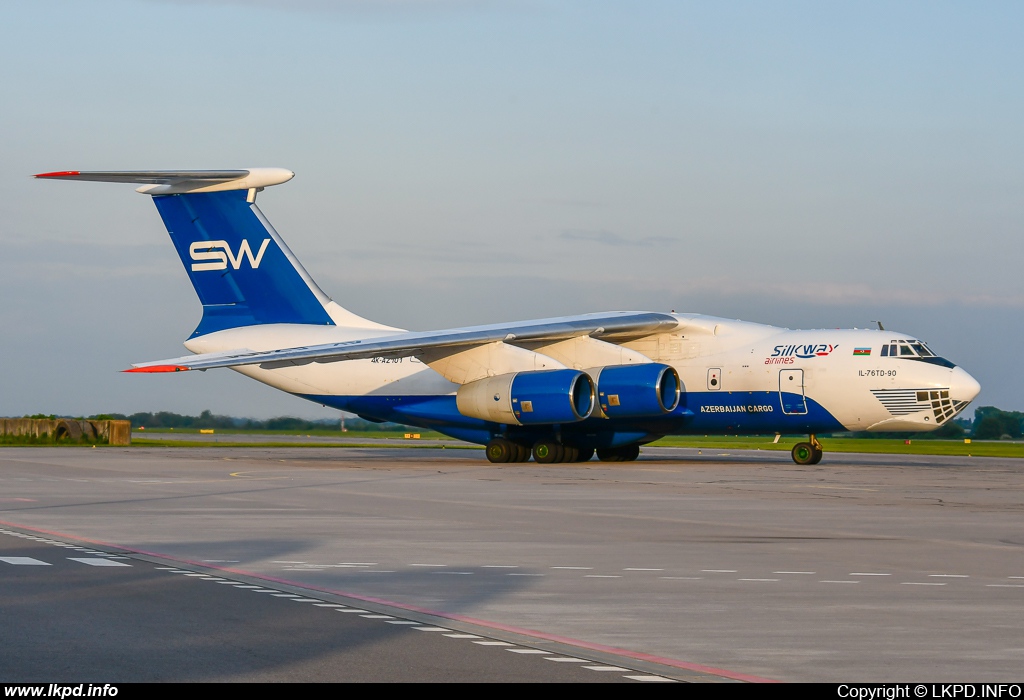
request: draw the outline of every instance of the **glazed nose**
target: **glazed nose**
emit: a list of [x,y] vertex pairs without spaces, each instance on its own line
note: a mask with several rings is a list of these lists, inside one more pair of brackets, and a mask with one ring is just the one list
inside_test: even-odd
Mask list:
[[953,400],[957,402],[971,402],[980,392],[981,388],[979,383],[969,374],[960,367],[956,367],[951,371],[950,384],[950,395]]

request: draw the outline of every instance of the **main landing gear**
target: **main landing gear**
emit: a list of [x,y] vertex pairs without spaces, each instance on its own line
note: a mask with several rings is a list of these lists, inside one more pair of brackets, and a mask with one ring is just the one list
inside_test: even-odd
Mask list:
[[494,438],[486,445],[486,455],[489,461],[494,463],[524,462],[528,461],[531,455],[531,451],[529,447],[509,440],[504,438]]
[[599,460],[609,462],[623,462],[634,461],[638,458],[640,451],[639,443],[616,448],[605,448],[596,450]]
[[579,448],[561,444],[553,441],[541,440],[534,444],[532,453],[535,461],[542,464],[572,462],[582,462],[589,461],[594,455],[594,448]]
[[793,448],[791,453],[793,461],[797,464],[802,465],[809,465],[818,464],[821,460],[823,456],[823,450],[821,445],[814,434],[809,435],[809,442],[803,442],[796,444]]
[[[503,437],[496,437],[486,444],[486,458],[493,463],[503,463],[526,462],[532,457],[537,463],[544,464],[578,462],[587,462],[595,455],[595,449],[570,446],[551,440],[540,440],[531,448]],[[621,447],[596,449],[598,460],[609,462],[625,462],[637,460],[640,450],[638,443]]]

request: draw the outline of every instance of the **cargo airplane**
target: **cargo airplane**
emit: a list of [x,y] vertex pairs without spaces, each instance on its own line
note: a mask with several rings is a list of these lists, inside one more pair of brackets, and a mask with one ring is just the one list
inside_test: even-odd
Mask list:
[[629,461],[637,458],[640,446],[670,434],[808,434],[791,452],[796,464],[816,464],[823,456],[817,433],[844,431],[931,431],[948,422],[979,394],[980,386],[969,374],[909,335],[881,330],[793,330],[690,313],[608,312],[432,331],[407,331],[367,320],[339,306],[319,288],[254,202],[263,188],[287,182],[295,174],[282,168],[214,171],[50,172],[36,178],[142,184],[137,191],[151,196],[203,306],[202,321],[183,345],[194,355],[133,365],[127,372],[179,372],[227,367],[288,393],[374,421],[413,425],[484,446],[491,462],[570,462],[590,460]]

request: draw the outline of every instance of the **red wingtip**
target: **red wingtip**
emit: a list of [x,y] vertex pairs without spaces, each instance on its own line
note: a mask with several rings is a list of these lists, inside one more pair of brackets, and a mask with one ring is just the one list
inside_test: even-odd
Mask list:
[[34,175],[34,177],[39,178],[53,178],[73,176],[79,175],[81,171],[56,171],[54,172],[42,173]]
[[189,371],[189,367],[174,365],[153,365],[155,366],[142,367],[138,367],[122,370],[125,373],[159,373],[176,372]]

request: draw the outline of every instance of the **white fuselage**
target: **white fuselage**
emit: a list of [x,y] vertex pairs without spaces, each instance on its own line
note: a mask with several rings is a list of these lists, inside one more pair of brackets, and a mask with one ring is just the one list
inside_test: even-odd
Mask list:
[[[678,432],[720,430],[758,432],[783,431],[788,428],[828,429],[827,417],[841,430],[928,431],[940,426],[978,394],[979,384],[965,371],[944,360],[902,350],[918,342],[908,335],[878,330],[796,330],[690,314],[674,314],[678,328],[620,344],[652,360],[673,366],[680,376],[689,417],[679,424]],[[236,367],[239,372],[283,391],[342,407],[329,399],[425,397],[452,397],[460,387],[414,357],[381,357],[263,369],[256,365]],[[258,351],[384,337],[401,331],[397,329],[276,324],[229,329],[188,340],[185,347],[198,354],[242,348]],[[887,355],[890,344],[897,356]]]

